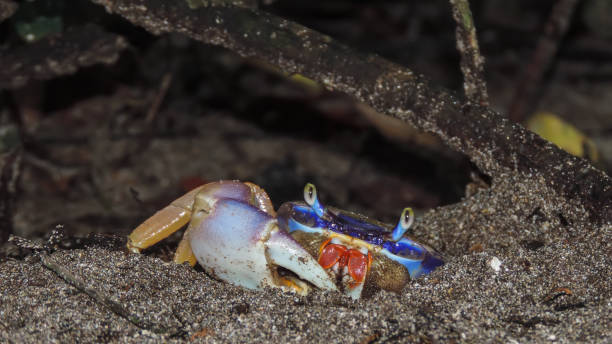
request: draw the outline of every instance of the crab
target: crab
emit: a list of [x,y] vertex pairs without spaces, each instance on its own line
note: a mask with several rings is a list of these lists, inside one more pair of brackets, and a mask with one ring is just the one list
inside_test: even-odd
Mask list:
[[355,300],[381,289],[398,292],[411,280],[432,271],[443,263],[442,255],[406,234],[414,222],[414,214],[411,208],[405,208],[396,226],[392,227],[359,214],[321,205],[315,186],[309,183],[304,187],[304,202],[286,202],[276,212],[266,192],[254,183],[235,181],[219,181],[200,186],[182,196],[146,220],[129,234],[127,246],[132,252],[139,252],[157,243],[188,224],[174,256],[174,262],[193,266],[198,262],[210,276],[248,289],[279,288],[305,295],[315,288],[341,292]]

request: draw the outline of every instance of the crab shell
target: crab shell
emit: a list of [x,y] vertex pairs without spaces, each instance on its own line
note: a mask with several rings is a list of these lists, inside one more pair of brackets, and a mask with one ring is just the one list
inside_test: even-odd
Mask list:
[[364,283],[355,287],[348,278],[341,279],[337,277],[348,277],[346,272],[336,272],[337,283],[339,288],[346,294],[354,298],[369,296],[376,290],[381,289],[398,292],[412,279],[428,273],[443,264],[442,256],[429,246],[417,242],[412,238],[406,235],[396,242],[391,239],[392,227],[359,214],[331,207],[327,208],[323,216],[317,215],[313,208],[304,202],[287,202],[278,209],[278,219],[280,227],[286,230],[309,252],[314,256],[319,254],[321,246],[330,238],[335,242],[343,245],[372,255],[372,261]]

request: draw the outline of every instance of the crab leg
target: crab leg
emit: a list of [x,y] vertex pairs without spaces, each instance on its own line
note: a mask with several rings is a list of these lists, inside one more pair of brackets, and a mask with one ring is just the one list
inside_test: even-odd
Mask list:
[[175,253],[173,261],[178,264],[182,264],[186,262],[192,267],[196,265],[197,261],[195,256],[192,251],[188,233],[190,228],[188,228],[185,234],[179,243],[179,244]]
[[128,237],[128,249],[133,252],[138,253],[143,249],[147,248],[166,238],[181,228],[189,222],[195,195],[201,191],[206,185],[203,185],[192,190],[174,201],[169,205],[159,211],[138,226]]
[[[271,201],[265,191],[255,184],[249,182],[245,183],[234,181],[226,181],[202,185],[188,192],[149,218],[135,229],[129,236],[127,246],[130,251],[137,253],[153,245],[166,238],[187,224],[191,220],[193,206],[196,196],[200,193],[213,197],[225,196],[231,198],[245,199],[261,210],[272,216],[276,215]],[[186,233],[179,244],[174,257],[174,261],[179,264],[187,262],[193,267],[196,263],[196,259],[192,252],[190,244]]]
[[253,198],[250,203],[256,206],[261,210],[273,217],[276,217],[276,212],[270,199],[266,192],[262,188],[255,184],[250,182],[243,183],[250,188],[251,194]]

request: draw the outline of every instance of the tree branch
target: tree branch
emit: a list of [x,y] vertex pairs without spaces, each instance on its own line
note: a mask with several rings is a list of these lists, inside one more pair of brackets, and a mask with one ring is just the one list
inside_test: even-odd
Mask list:
[[457,48],[461,55],[461,69],[464,79],[464,91],[467,98],[474,103],[484,106],[489,106],[487,87],[484,77],[484,59],[480,53],[476,32],[468,0],[450,0],[452,8],[453,17],[457,24],[456,33]]
[[72,29],[58,35],[47,37],[37,42],[9,50],[0,50],[0,88],[15,89],[21,87],[31,80],[47,80],[62,75],[75,73],[78,69],[100,63],[112,64],[117,60],[120,52],[126,48],[127,44],[123,37],[105,32],[98,27],[92,24]]
[[509,173],[518,179],[542,185],[566,201],[565,205],[552,202],[543,206],[544,211],[559,214],[568,203],[575,209],[582,209],[565,215],[574,223],[584,223],[586,219],[599,223],[612,223],[612,182],[607,175],[591,166],[587,161],[571,156],[517,124],[512,123],[487,107],[467,104],[457,98],[449,91],[432,86],[425,79],[406,68],[390,62],[378,56],[360,54],[326,36],[294,23],[257,10],[229,6],[219,7],[202,7],[192,11],[184,1],[172,2],[161,0],[91,0],[97,3],[154,33],[179,32],[202,42],[223,46],[243,56],[261,59],[288,73],[300,73],[334,90],[342,91],[371,106],[379,112],[395,117],[441,137],[443,141],[453,148],[468,155],[479,168],[495,180],[507,178]]

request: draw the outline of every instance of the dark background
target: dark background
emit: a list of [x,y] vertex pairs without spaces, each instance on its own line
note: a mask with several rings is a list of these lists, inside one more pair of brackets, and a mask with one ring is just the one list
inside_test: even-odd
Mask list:
[[[461,200],[467,185],[486,185],[487,181],[466,158],[446,149],[437,139],[406,134],[402,139],[375,128],[355,107],[351,99],[331,91],[320,92],[290,80],[257,61],[242,59],[222,48],[200,44],[177,34],[154,36],[86,1],[49,1],[21,2],[17,13],[0,24],[0,43],[4,57],[23,54],[22,65],[45,50],[35,49],[35,45],[74,30],[92,30],[94,36],[112,33],[123,36],[129,45],[115,62],[80,66],[70,73],[28,82],[3,89],[1,107],[4,124],[18,126],[22,163],[12,208],[13,233],[26,236],[43,236],[58,224],[64,224],[68,233],[109,232],[124,234],[157,209],[199,183],[223,179],[251,180],[266,188],[277,207],[285,201],[301,198],[304,183],[313,181],[325,202],[394,223],[405,205],[421,211]],[[448,1],[275,1],[261,8],[325,33],[363,52],[374,52],[425,75],[437,84],[462,93],[462,79],[455,42],[455,26]],[[552,112],[576,126],[595,142],[601,155],[597,166],[606,170],[612,155],[612,125],[610,120],[612,40],[612,7],[602,0],[582,1],[573,15],[567,35],[559,39],[559,50],[550,65],[543,66],[545,77],[529,109]],[[554,1],[495,1],[471,1],[486,73],[492,108],[507,114],[517,87],[551,12]],[[26,42],[24,32],[34,32],[42,38],[36,42]],[[43,23],[36,30],[23,25],[38,21]]]

